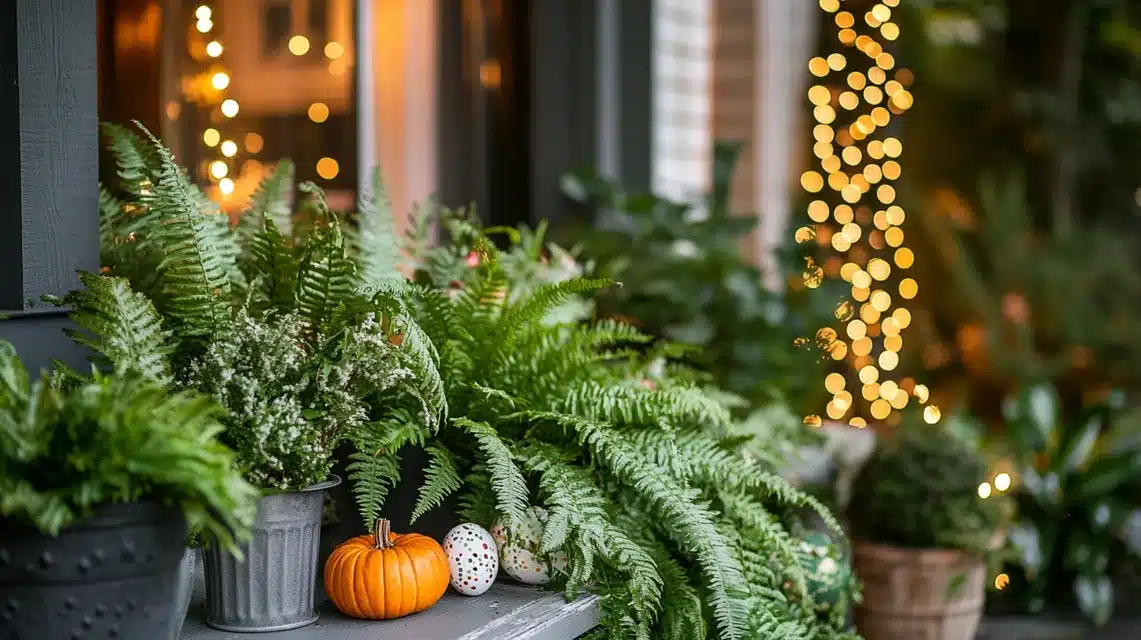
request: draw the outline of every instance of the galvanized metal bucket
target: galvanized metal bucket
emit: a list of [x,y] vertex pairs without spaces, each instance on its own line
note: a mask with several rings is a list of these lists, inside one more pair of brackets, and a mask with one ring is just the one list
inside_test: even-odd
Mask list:
[[252,537],[243,547],[244,559],[240,561],[211,544],[204,551],[207,611],[206,625],[220,630],[236,632],[270,632],[298,628],[314,623],[318,618],[315,603],[315,595],[324,492],[342,482],[336,475],[328,480],[300,491],[266,496],[259,500],[257,518],[252,530]]
[[192,595],[195,577],[196,549],[186,547],[178,572],[178,577],[175,590],[174,606],[172,610],[173,619],[172,624],[173,633],[172,640],[179,640]]

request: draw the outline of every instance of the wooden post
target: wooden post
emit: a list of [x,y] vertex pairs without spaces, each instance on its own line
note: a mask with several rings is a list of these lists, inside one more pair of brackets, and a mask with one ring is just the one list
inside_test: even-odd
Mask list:
[[76,270],[98,270],[97,130],[96,9],[94,0],[4,0],[0,2],[0,199],[5,205],[0,221],[0,313],[8,318],[0,323],[0,337],[13,343],[29,368],[44,367],[56,358],[74,366],[84,367],[84,352],[59,330],[67,324],[66,312],[36,304],[43,294],[63,294],[77,286]]

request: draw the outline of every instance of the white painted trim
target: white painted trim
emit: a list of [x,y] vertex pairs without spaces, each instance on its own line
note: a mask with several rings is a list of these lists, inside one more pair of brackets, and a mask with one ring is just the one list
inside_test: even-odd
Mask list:
[[[398,226],[403,229],[410,207],[433,194],[438,186],[437,151],[437,132],[438,20],[439,0],[365,0],[360,4],[369,6],[359,16],[362,26],[371,24],[371,33],[361,41],[362,58],[367,49],[370,61],[361,60],[363,79],[365,66],[372,68],[371,78],[361,82],[360,96],[372,96],[372,104],[362,109],[361,166],[362,180],[368,180],[372,170],[378,163],[383,170]],[[372,125],[363,121],[368,117]]]
[[760,0],[756,14],[756,109],[754,145],[756,210],[760,218],[757,242],[766,287],[776,291],[784,286],[775,251],[783,245],[793,200],[792,194],[797,182],[794,169],[795,151],[799,143],[802,97],[806,88],[806,65],[814,45],[816,33],[815,15],[817,3],[804,0]]

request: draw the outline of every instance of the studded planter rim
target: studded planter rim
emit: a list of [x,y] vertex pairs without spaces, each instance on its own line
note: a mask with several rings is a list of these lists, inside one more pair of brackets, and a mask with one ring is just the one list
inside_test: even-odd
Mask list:
[[318,619],[315,597],[324,491],[338,485],[341,478],[332,475],[329,480],[299,491],[266,496],[260,499],[251,539],[242,546],[243,559],[239,560],[212,544],[203,550],[206,585],[207,625],[223,631],[254,633],[289,630],[309,625]]
[[7,640],[40,640],[102,638],[122,640],[151,640],[172,638],[177,575],[185,547],[186,523],[180,509],[147,502],[106,506],[95,511],[92,517],[64,529],[58,537],[50,537],[14,521],[0,519],[0,638]]

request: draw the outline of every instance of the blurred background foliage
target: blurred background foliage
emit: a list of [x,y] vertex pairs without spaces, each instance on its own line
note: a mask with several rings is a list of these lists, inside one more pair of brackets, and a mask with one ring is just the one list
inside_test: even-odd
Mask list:
[[916,254],[917,280],[930,283],[915,302],[923,309],[913,330],[923,342],[918,365],[935,387],[952,391],[983,416],[997,421],[1001,397],[1013,390],[1044,379],[1055,383],[1064,403],[1078,405],[1113,388],[1137,389],[1141,370],[1141,344],[1133,331],[1141,305],[1141,280],[1137,272],[1141,226],[1141,156],[1137,152],[1141,129],[1141,5],[1125,0],[914,0],[899,7],[903,31],[923,36],[900,39],[898,59],[915,73],[917,102],[902,125],[905,144],[904,195],[916,215],[909,231]]

